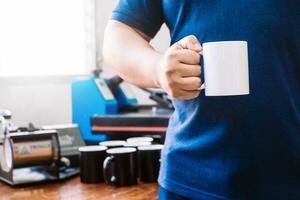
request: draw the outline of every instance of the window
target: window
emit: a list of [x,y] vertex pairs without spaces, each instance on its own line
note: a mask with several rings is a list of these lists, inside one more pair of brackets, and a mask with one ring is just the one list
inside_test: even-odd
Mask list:
[[88,0],[0,0],[0,76],[53,75],[63,75],[82,74],[87,73],[93,66],[93,58],[92,54],[94,41],[90,38],[91,34],[94,30],[92,16],[89,19],[87,11],[92,11],[87,4]]

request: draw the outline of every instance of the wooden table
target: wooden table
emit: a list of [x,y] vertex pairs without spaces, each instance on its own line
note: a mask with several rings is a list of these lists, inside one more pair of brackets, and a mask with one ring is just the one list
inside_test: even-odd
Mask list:
[[110,200],[114,199],[119,200],[156,200],[157,198],[158,185],[154,183],[155,184],[143,184],[141,183],[135,186],[131,187],[127,187],[117,188],[104,184],[81,184],[79,177],[77,177],[61,182],[56,183],[42,184],[40,185],[21,188],[13,188],[2,183],[0,183],[0,200],[55,200],[57,199],[62,200]]

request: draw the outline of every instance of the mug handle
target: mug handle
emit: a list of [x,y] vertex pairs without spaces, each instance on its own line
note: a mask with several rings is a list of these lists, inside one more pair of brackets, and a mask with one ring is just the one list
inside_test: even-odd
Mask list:
[[198,90],[205,90],[205,84],[204,82]]
[[[201,91],[201,90],[205,90],[205,83],[202,83],[202,84],[198,90]],[[203,49],[200,53],[200,59],[203,59]]]
[[114,158],[113,156],[109,156],[108,158],[107,156],[103,163],[103,173],[105,182],[112,185],[115,185],[116,181],[116,177],[113,174],[114,169],[112,170],[111,169],[113,166]]

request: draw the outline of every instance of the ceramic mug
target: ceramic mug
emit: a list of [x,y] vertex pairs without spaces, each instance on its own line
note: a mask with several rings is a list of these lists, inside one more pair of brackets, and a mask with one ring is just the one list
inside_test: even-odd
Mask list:
[[204,76],[205,82],[200,89],[205,89],[205,96],[224,96],[243,95],[247,95],[250,93],[249,84],[249,76],[248,53],[248,45],[246,41],[223,41],[219,42],[208,42],[203,44]]

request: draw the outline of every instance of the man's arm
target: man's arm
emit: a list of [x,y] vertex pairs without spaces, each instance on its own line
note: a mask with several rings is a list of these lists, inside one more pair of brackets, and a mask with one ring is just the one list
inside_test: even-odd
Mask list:
[[157,78],[155,65],[156,67],[163,56],[159,53],[153,49],[149,43],[151,38],[144,34],[122,23],[117,21],[111,20],[108,24],[105,31],[103,53],[105,62],[109,65],[114,67],[117,71],[120,76],[125,80],[131,83],[140,87],[151,88],[160,88],[159,81]]
[[172,98],[181,99],[191,99],[198,96],[201,83],[200,75],[201,71],[199,62],[200,58],[199,52],[203,49],[195,36],[187,36],[180,41],[169,48],[165,54],[161,54],[153,49],[149,42],[150,42],[150,38],[144,34],[122,23],[112,20],[108,24],[105,33],[103,53],[105,62],[111,66],[113,66],[121,77],[125,80],[140,87],[163,88]]

